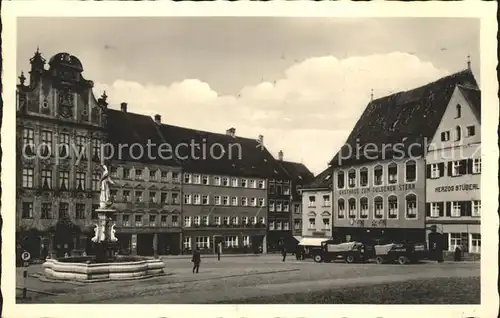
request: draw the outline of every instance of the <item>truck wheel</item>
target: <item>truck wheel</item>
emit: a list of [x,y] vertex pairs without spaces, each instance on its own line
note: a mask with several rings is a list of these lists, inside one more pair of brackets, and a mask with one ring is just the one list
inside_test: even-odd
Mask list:
[[322,262],[322,256],[318,254],[316,256],[315,254],[313,258],[316,263],[318,263]]
[[346,263],[350,263],[348,264],[354,263],[355,259],[354,255],[347,255],[345,259]]
[[399,258],[398,256],[398,264],[403,265],[407,264],[408,262],[408,258],[404,256],[400,256]]
[[380,256],[377,256],[375,260],[377,264],[383,264],[384,262],[384,258]]

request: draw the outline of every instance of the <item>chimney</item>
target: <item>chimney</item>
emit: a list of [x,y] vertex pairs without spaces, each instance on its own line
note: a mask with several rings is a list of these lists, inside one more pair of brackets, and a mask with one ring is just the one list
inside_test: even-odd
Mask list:
[[467,69],[470,70],[471,70],[471,61],[470,57],[471,58],[469,54],[467,57]]
[[127,111],[127,103],[123,102],[121,104],[121,111],[126,113]]
[[161,124],[161,115],[157,114],[154,116],[155,123],[157,124]]
[[235,137],[235,128],[231,128],[233,127],[230,128],[226,130],[226,135],[228,135],[234,137]]
[[264,136],[263,135],[259,135],[257,140],[259,144],[260,147],[264,147],[263,140]]
[[283,161],[283,152],[281,149],[278,154],[279,161]]

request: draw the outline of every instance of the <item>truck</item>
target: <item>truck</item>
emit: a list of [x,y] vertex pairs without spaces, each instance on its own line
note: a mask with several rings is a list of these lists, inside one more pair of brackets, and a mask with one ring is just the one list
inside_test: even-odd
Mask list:
[[323,262],[329,262],[333,261],[337,259],[343,259],[347,263],[351,263],[362,262],[366,261],[364,244],[359,242],[352,242],[342,243],[336,244],[333,240],[329,240],[321,243],[321,249],[312,250],[311,252],[313,260],[318,263]]
[[378,264],[397,263],[401,265],[418,262],[419,260],[426,259],[428,255],[426,249],[425,244],[421,243],[411,244],[413,243],[389,243],[391,244],[378,245],[374,245],[375,261]]

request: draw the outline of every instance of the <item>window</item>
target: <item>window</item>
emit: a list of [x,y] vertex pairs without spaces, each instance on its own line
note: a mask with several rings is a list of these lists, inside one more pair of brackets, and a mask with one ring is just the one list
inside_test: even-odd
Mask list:
[[92,204],[91,211],[91,218],[92,220],[96,220],[98,217],[96,210],[99,208],[99,204]]
[[271,194],[275,194],[276,190],[275,192],[275,186],[276,185],[272,184],[270,185],[269,186],[269,193]]
[[297,219],[295,219],[294,222],[294,229],[296,230],[300,230],[301,228],[301,221]]
[[201,198],[200,194],[194,194],[193,197],[193,204],[199,205],[200,203],[201,205]]
[[222,220],[224,226],[225,225],[229,225],[229,217],[225,216],[224,216]]
[[195,226],[199,226],[200,224],[200,216],[194,216],[193,218],[193,222]]
[[123,178],[126,179],[131,179],[130,173],[130,169],[126,168],[123,168]]
[[85,190],[85,173],[81,172],[77,172],[76,175],[76,189],[81,191]]
[[339,199],[338,202],[338,217],[339,219],[343,219],[345,216],[345,203],[344,199]]
[[248,184],[247,179],[241,179],[241,186],[245,188],[249,185]]
[[461,203],[457,201],[453,202],[452,201],[452,205],[451,216],[454,217],[460,217],[461,215]]
[[135,215],[135,226],[137,227],[141,227],[142,225],[142,215]]
[[162,227],[166,227],[168,226],[167,217],[166,215],[161,215],[160,222]]
[[246,197],[241,197],[241,205],[244,206],[248,206],[248,198]]
[[238,185],[238,180],[237,178],[233,178],[232,177],[231,182],[232,187],[237,187]]
[[60,202],[59,205],[59,219],[63,219],[69,217],[69,204],[65,202]]
[[459,141],[461,140],[461,136],[462,132],[461,133],[461,128],[460,126],[456,126],[455,131],[455,141]]
[[110,197],[112,202],[114,202],[116,200],[117,194],[117,190],[110,190]]
[[34,154],[34,130],[30,128],[24,128],[23,131],[23,151],[24,149],[26,155],[30,155],[30,156]]
[[250,247],[250,236],[244,236],[242,237],[243,241],[243,246],[246,247]]
[[481,251],[481,234],[479,233],[471,233],[471,243],[470,252],[473,253],[480,253]]
[[275,205],[274,200],[269,200],[269,211],[274,211],[275,209]]
[[209,183],[209,177],[205,175],[202,177],[202,184],[204,185],[208,185]]
[[475,136],[475,126],[468,126],[467,129],[467,136],[470,137]]
[[383,167],[379,165],[375,167],[374,168],[374,185],[378,186],[383,184]]
[[383,199],[381,196],[374,198],[374,218],[379,219],[383,218],[384,214]]
[[309,218],[309,222],[308,229],[313,230],[315,230],[316,229],[315,218]]
[[130,216],[128,215],[123,215],[122,218],[122,225],[126,227],[130,226]]
[[179,222],[178,217],[177,215],[172,215],[172,226],[176,227],[179,226]]
[[308,206],[311,207],[315,207],[316,203],[315,201],[316,197],[314,196],[309,196],[309,201]]
[[52,187],[52,171],[50,170],[42,170],[42,188],[45,189],[51,189]]
[[219,216],[214,216],[214,223],[217,225],[221,225],[221,217]]
[[431,167],[431,178],[438,178],[440,177],[440,173],[439,164],[432,164],[430,165]]
[[415,182],[417,177],[416,172],[416,163],[414,160],[410,160],[405,163],[405,178],[406,182]]
[[356,187],[356,170],[352,169],[348,171],[348,184],[349,188],[353,188]]
[[61,133],[60,136],[60,144],[58,145],[59,149],[59,154],[61,158],[67,158],[69,157],[70,143],[70,135],[67,133]]
[[360,169],[360,185],[361,187],[365,187],[368,186],[368,169],[365,167],[364,167]]
[[172,200],[172,204],[175,204],[176,205],[180,203],[179,200],[179,193],[173,193],[171,194]]
[[85,204],[76,203],[76,218],[79,219],[85,219]]
[[23,168],[22,183],[23,188],[33,188],[34,172],[35,171],[31,168]]
[[42,203],[41,210],[41,219],[51,219],[51,203]]
[[156,203],[157,199],[156,198],[156,192],[150,191],[149,194],[149,201],[152,203]]
[[189,216],[185,216],[184,219],[184,227],[191,227],[191,217]]
[[97,139],[93,139],[92,142],[93,148],[92,159],[98,161],[96,160],[100,160],[101,156],[102,149],[101,144],[101,140]]
[[154,181],[156,181],[156,175],[157,175],[156,171],[152,170],[150,170],[149,173],[149,180]]
[[265,217],[259,217],[259,224],[265,224]]
[[449,233],[449,251],[455,251],[456,247],[460,247],[461,249],[462,241],[462,237],[461,233]]
[[221,205],[221,196],[217,195],[215,195],[214,198],[214,204],[217,205]]
[[116,167],[112,167],[111,170],[111,176],[117,178],[118,178],[118,171]]
[[209,224],[208,220],[208,216],[202,216],[201,219],[201,225],[207,225]]
[[296,214],[300,214],[301,212],[301,207],[300,209],[301,205],[299,204],[294,204],[294,213]]
[[454,118],[460,118],[461,116],[461,105],[459,104],[457,104],[456,109],[456,117]]
[[244,216],[241,218],[241,221],[242,225],[247,225],[248,223],[248,217]]
[[221,178],[219,176],[215,176],[214,179],[214,183],[216,186],[220,186],[221,184]]
[[439,217],[441,215],[442,211],[441,212],[442,206],[437,202],[432,202],[430,205],[430,216],[433,217]]
[[283,201],[283,212],[289,212],[289,201],[285,201],[287,200]]
[[257,206],[257,199],[258,198],[252,197],[250,201],[250,205],[253,206]]
[[337,188],[339,189],[343,189],[345,186],[345,176],[343,171],[339,171],[337,174]]
[[475,174],[480,174],[481,172],[481,158],[474,158],[473,161],[472,173]]
[[[40,155],[44,158],[48,158],[51,154],[52,150],[52,133],[53,132],[49,131],[42,130],[41,135],[41,142],[42,144],[41,151]],[[79,156],[82,151],[81,149],[83,148],[84,141],[80,144],[79,144],[81,136],[77,136],[77,144],[79,152],[78,151]],[[85,153],[81,154],[85,156]]]
[[390,163],[388,167],[388,182],[389,184],[393,184],[397,183],[398,175],[398,168],[396,163]]
[[454,176],[458,176],[465,175],[466,173],[466,160],[460,160],[458,161],[453,161],[451,167],[451,175]]
[[250,188],[256,188],[256,180],[253,180],[253,179],[249,181]]
[[360,217],[361,219],[365,219],[368,218],[368,199],[365,197],[360,199]]
[[223,196],[223,205],[229,205],[229,197],[227,196]]
[[188,183],[188,184],[192,182],[192,178],[191,174],[184,174],[184,183]]
[[330,219],[328,218],[323,218],[323,229],[328,230],[330,229]]
[[100,191],[100,179],[101,177],[99,173],[93,173],[92,176],[92,190],[95,191]]
[[202,237],[197,237],[195,238],[196,246],[197,248],[202,249],[206,249],[210,248],[210,237],[205,237],[206,236]]
[[123,191],[123,196],[124,202],[131,202],[130,191],[126,190]]
[[224,246],[227,248],[237,247],[238,245],[238,237],[236,236],[225,236],[224,239]]
[[229,186],[229,179],[227,177],[223,177],[222,180],[222,185],[225,186]]
[[276,212],[281,212],[282,210],[282,201],[278,200],[276,202]]
[[352,198],[348,200],[349,208],[349,218],[356,218],[356,211],[357,213],[356,206],[356,200],[353,198]]
[[168,182],[168,172],[166,171],[161,171],[161,182]]
[[209,196],[207,195],[202,195],[202,204],[204,205],[208,205],[209,203]]
[[283,188],[283,194],[286,195],[290,195],[290,186],[284,185]]
[[172,181],[175,183],[179,183],[180,181],[180,173],[176,172],[172,172]]
[[[255,225],[257,222],[257,218],[255,216],[251,216],[253,217],[250,217],[250,220],[251,224]],[[264,222],[261,223],[264,224]]]
[[408,194],[406,197],[406,216],[408,219],[412,219],[417,218],[417,199],[416,195],[412,194]]
[[265,182],[264,180],[260,180],[259,179],[258,184],[259,189],[265,189]]
[[441,133],[441,141],[444,142],[449,141],[450,139],[450,133],[449,131],[445,131]]
[[135,178],[139,180],[142,180],[143,178],[143,170],[141,169],[135,169]]
[[330,196],[328,195],[323,195],[323,206],[326,207],[330,207],[331,205]]
[[33,203],[31,202],[23,202],[22,207],[22,218],[33,218]]
[[184,194],[184,204],[191,204],[192,200],[191,202],[192,197],[191,194]]
[[60,171],[59,174],[59,188],[62,190],[68,190],[69,188],[69,171]]
[[138,202],[143,202],[143,192],[141,191],[135,191],[135,201]]
[[156,215],[149,215],[149,226],[151,227],[155,227],[156,225]]
[[193,179],[195,184],[201,184],[201,176],[197,174],[195,174],[194,176],[193,174]]
[[474,216],[479,217],[481,214],[481,201],[479,200],[476,200],[472,201],[472,216]]
[[192,245],[190,244],[192,244],[191,237],[188,236],[184,236],[183,239],[183,248],[186,250],[191,250]]
[[263,207],[265,206],[265,202],[264,198],[259,198],[258,201],[258,205],[259,207]]
[[388,216],[390,219],[394,219],[398,218],[398,201],[397,196],[393,195],[392,195],[388,197],[388,203],[389,207]]
[[233,225],[237,225],[238,223],[238,218],[234,216],[233,215],[230,219],[230,224]]

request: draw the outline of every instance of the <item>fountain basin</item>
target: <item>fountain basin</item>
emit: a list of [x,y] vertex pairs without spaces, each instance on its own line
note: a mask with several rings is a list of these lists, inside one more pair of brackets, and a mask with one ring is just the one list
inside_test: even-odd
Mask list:
[[94,256],[86,256],[84,257],[72,257],[57,259],[48,259],[42,265],[46,277],[51,279],[66,280],[71,280],[85,282],[98,282],[114,280],[127,280],[140,279],[163,275],[165,264],[159,259],[136,256],[115,256],[110,262],[104,263],[96,263]]

